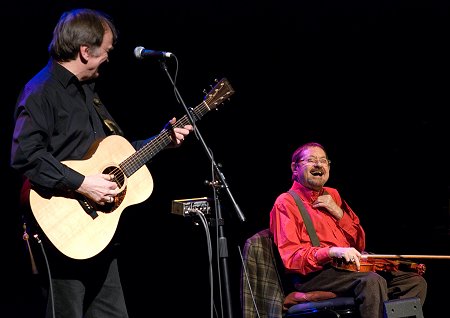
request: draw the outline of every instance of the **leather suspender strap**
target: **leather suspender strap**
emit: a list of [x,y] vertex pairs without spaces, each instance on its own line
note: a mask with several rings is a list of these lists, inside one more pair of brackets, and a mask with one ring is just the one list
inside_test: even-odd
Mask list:
[[314,228],[309,214],[304,205],[302,201],[296,192],[292,190],[287,191],[294,199],[299,209],[305,224],[307,230],[311,240],[313,246],[319,247],[320,246],[320,242],[317,236],[316,232]]

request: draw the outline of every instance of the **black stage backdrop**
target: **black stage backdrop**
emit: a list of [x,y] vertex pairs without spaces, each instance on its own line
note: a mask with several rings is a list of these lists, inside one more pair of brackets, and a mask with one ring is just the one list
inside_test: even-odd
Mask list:
[[[177,86],[188,108],[198,105],[215,80],[226,76],[236,91],[230,100],[198,122],[199,131],[225,176],[231,193],[247,220],[241,223],[226,191],[220,190],[221,211],[229,255],[225,258],[230,280],[231,307],[236,317],[240,316],[239,290],[240,260],[238,248],[249,235],[268,226],[269,212],[277,195],[291,187],[290,156],[297,146],[310,140],[325,144],[332,162],[331,177],[328,185],[337,187],[359,216],[367,232],[367,250],[381,254],[449,255],[449,222],[448,113],[449,59],[448,37],[450,20],[448,2],[443,0],[391,1],[145,1],[122,1],[42,1],[16,2],[1,11],[3,82],[2,149],[3,203],[1,229],[3,250],[2,257],[0,312],[4,317],[31,317],[35,315],[36,297],[16,205],[18,180],[8,166],[14,104],[21,86],[47,62],[47,48],[53,28],[63,10],[85,6],[105,11],[113,17],[120,32],[119,42],[102,72],[99,86],[105,103],[130,140],[155,135],[172,116],[181,117],[185,111],[175,97],[173,87],[157,59],[137,60],[132,53],[136,46],[172,52],[179,61]],[[123,211],[118,230],[125,250],[121,259],[122,275],[131,317],[150,317],[155,310],[168,311],[167,317],[184,316],[206,317],[210,315],[208,251],[204,229],[192,220],[171,213],[171,200],[213,196],[212,189],[204,183],[212,178],[211,163],[200,141],[192,136],[181,149],[162,151],[148,165],[154,180],[154,189],[149,200]],[[449,281],[448,260],[426,260],[429,292],[424,312],[428,318],[446,310],[445,298]],[[175,58],[165,60],[173,77],[176,69]],[[216,278],[214,289],[220,284]]]

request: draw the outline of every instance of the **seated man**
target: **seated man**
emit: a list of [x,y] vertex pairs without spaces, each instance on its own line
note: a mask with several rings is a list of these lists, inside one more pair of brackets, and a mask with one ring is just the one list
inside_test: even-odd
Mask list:
[[[390,299],[419,297],[423,306],[427,291],[427,283],[419,273],[410,271],[360,272],[362,254],[365,248],[365,233],[356,214],[341,197],[336,188],[324,187],[329,178],[330,162],[322,145],[312,142],[301,146],[293,153],[291,165],[293,184],[290,190],[295,192],[309,215],[321,246],[313,244],[300,211],[293,196],[289,193],[283,193],[278,196],[270,213],[270,228],[287,274],[291,277],[292,288],[300,292],[307,292],[320,290],[329,291],[341,296],[354,296],[362,318],[383,318],[383,302]],[[354,271],[344,270],[330,264],[337,259],[354,266]]]

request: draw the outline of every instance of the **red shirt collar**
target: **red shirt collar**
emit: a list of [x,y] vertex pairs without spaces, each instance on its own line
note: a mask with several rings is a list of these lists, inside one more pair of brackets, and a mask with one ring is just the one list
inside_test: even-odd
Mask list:
[[292,186],[292,189],[299,193],[302,199],[306,202],[312,203],[316,201],[319,196],[323,194],[324,189],[322,188],[321,190],[317,191],[307,188],[295,180]]

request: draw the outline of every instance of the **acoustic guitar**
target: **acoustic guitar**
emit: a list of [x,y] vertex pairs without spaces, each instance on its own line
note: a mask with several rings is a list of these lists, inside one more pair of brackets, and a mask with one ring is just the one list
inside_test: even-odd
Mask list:
[[[145,164],[161,150],[171,143],[171,131],[165,129],[140,149],[136,151],[126,139],[117,135],[111,135],[92,145],[86,157],[82,160],[63,161],[62,163],[84,175],[100,173],[112,175],[120,190],[113,203],[102,206],[98,205],[77,193],[60,195],[53,193],[49,195],[39,192],[35,189],[30,189],[30,203],[32,212],[41,229],[56,248],[66,256],[76,259],[86,259],[94,256],[101,252],[110,242],[117,228],[120,217],[125,208],[131,205],[137,204],[149,198],[153,190],[153,179]],[[209,111],[215,109],[232,95],[234,91],[227,79],[223,78],[214,86],[201,103],[191,110],[194,121],[199,120]],[[185,115],[172,126],[181,127],[190,123],[189,116]]]

